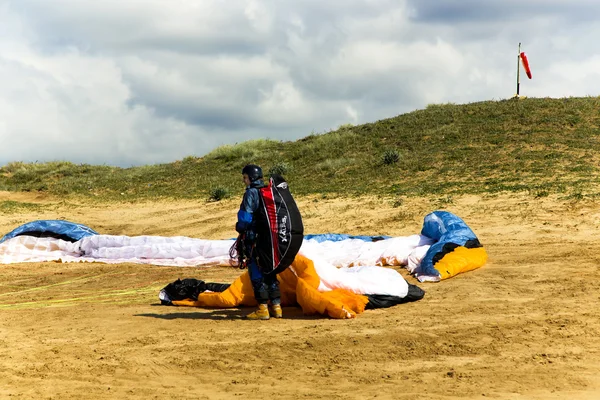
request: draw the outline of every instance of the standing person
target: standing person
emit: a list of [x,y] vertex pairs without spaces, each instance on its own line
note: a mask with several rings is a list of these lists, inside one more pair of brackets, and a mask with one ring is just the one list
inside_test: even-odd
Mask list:
[[[260,205],[260,196],[259,189],[265,187],[261,166],[249,164],[242,169],[243,182],[246,188],[240,208],[236,225],[236,231],[242,235],[243,247],[247,260],[247,266],[256,299],[258,303],[258,310],[246,316],[246,318],[256,320],[267,320],[272,316],[276,318],[282,318],[279,284],[276,273],[265,274],[259,266],[256,249],[257,219],[257,212]],[[268,305],[269,299],[271,303],[271,312],[269,312]]]
[[243,181],[246,188],[237,216],[236,230],[239,234],[237,245],[238,258],[248,269],[258,307],[256,311],[245,317],[254,320],[267,320],[271,317],[282,318],[281,297],[277,274],[289,267],[300,248],[303,238],[303,226],[301,216],[291,195],[286,181],[280,175],[274,175],[267,186],[263,181],[263,174],[260,165],[248,164],[242,170]]

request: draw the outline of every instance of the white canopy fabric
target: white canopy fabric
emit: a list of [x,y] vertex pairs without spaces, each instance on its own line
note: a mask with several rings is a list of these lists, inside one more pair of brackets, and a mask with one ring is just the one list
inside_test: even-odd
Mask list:
[[[66,262],[137,263],[164,266],[205,266],[230,265],[229,249],[233,244],[234,240],[208,240],[182,237],[92,235],[75,242],[51,238],[38,238],[30,236],[18,236],[0,243],[0,264],[53,261]],[[404,266],[410,271],[414,270],[419,264],[432,242],[429,238],[418,234],[406,237],[397,237],[373,242],[356,239],[320,242],[314,239],[304,240],[300,253],[314,262],[315,268],[321,280],[319,291],[326,291],[338,288],[347,289],[360,294],[385,294],[403,297],[407,295],[408,286],[402,275],[393,269],[381,266]]]

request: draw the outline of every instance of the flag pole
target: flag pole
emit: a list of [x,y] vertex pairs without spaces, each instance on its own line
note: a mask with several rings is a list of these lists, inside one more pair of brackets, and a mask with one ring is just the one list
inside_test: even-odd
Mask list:
[[517,99],[519,97],[520,89],[520,60],[521,48],[521,44],[520,42],[518,47],[517,62],[517,77],[516,75],[517,82],[516,91],[516,95]]

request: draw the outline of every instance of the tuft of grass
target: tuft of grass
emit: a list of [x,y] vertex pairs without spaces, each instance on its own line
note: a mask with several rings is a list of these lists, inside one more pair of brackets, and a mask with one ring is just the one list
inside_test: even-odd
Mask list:
[[314,168],[321,173],[324,173],[332,175],[344,170],[352,166],[356,161],[355,159],[351,158],[328,158],[320,162],[315,165]]
[[229,192],[226,188],[222,187],[215,187],[210,190],[209,194],[208,201],[219,201],[230,197],[230,193]]
[[398,151],[394,149],[388,149],[383,153],[382,158],[382,163],[385,165],[389,165],[396,164],[400,159],[400,155]]
[[434,203],[434,208],[439,209],[443,209],[450,205],[454,203],[454,198],[450,195],[448,195],[437,199]]
[[215,160],[225,162],[230,162],[235,161],[243,164],[252,162],[263,158],[268,155],[270,151],[280,143],[279,141],[264,139],[257,139],[231,145],[225,145],[217,148],[203,158],[206,160]]
[[392,207],[396,208],[401,207],[404,203],[404,199],[400,197],[395,199],[391,202],[392,206]]
[[41,207],[40,205],[32,203],[12,201],[10,200],[6,200],[4,201],[0,201],[0,213],[5,214],[13,214],[26,211],[38,211]]

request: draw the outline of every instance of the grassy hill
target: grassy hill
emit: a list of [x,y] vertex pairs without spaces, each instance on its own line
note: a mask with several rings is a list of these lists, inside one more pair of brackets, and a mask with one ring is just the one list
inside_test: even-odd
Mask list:
[[254,140],[231,146],[224,146],[201,158],[191,156],[172,163],[126,168],[72,164],[68,162],[58,162],[29,164],[14,162],[0,168],[0,190],[17,191],[40,191],[62,196],[88,196],[100,199],[165,197],[180,198],[206,198],[242,194],[240,170],[245,164],[252,162],[261,165],[265,171],[283,172],[295,194],[321,193],[334,195],[449,196],[470,193],[492,193],[504,191],[526,191],[537,197],[558,193],[572,198],[597,197],[600,193],[597,183],[600,172],[600,97],[554,99],[529,99],[479,102],[465,105],[431,105],[425,109],[358,126],[343,126],[332,132],[309,136],[294,142]]

